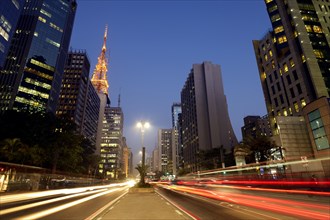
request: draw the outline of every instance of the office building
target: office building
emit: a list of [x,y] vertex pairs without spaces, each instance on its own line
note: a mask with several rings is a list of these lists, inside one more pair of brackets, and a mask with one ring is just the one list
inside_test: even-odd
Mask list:
[[244,117],[244,125],[241,129],[242,135],[243,140],[248,137],[256,138],[256,137],[260,136],[264,136],[271,137],[272,135],[271,129],[269,121],[268,115],[262,117],[258,116],[248,116]]
[[60,116],[69,118],[76,124],[78,133],[89,139],[94,145],[96,140],[98,116],[100,101],[98,96],[89,79],[90,63],[86,51],[82,50],[72,50],[69,51],[65,66],[58,106],[56,114]]
[[37,1],[25,1],[21,15],[19,18],[3,68],[0,74],[0,113],[9,109],[30,111],[49,112],[55,113],[57,107],[65,62],[67,55],[77,5],[75,0],[41,0]]
[[172,129],[159,129],[158,132],[158,149],[159,157],[158,155],[159,161],[159,166],[158,164],[159,171],[161,171],[165,174],[173,174],[173,170],[172,153]]
[[184,153],[183,152],[185,168],[191,171],[199,171],[198,159],[199,161],[198,155],[201,150],[206,151],[215,148],[222,148],[229,152],[237,143],[237,139],[233,131],[229,117],[227,103],[223,86],[220,65],[214,64],[210,62],[204,62],[201,64],[194,64],[181,92],[182,122],[182,141]]
[[277,0],[267,0],[266,5],[273,29],[261,40],[257,40],[253,41],[254,49],[258,66],[261,83],[266,103],[266,107],[274,134],[278,134],[276,116],[301,116],[303,107],[322,96],[329,97],[330,91],[330,38],[329,34],[330,30],[330,18],[328,13],[330,12],[330,1],[304,0],[291,0],[287,1]]
[[100,152],[101,160],[99,167],[100,169],[105,176],[109,178],[113,178],[117,179],[119,175],[121,175],[124,171],[122,166],[123,154],[122,156],[123,146],[123,126],[124,116],[121,107],[112,107],[106,106],[104,113],[104,120],[102,132],[101,147],[101,154]]
[[2,0],[4,1],[0,1],[0,71],[2,68],[5,60],[7,56],[7,53],[9,49],[12,37],[16,29],[16,26],[21,12],[23,8],[23,5],[25,0],[8,0],[6,1]]

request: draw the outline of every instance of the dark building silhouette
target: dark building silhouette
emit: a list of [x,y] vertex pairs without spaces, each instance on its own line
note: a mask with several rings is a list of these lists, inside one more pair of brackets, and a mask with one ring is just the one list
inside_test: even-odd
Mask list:
[[96,139],[97,127],[100,104],[100,100],[89,78],[90,64],[86,51],[82,50],[72,50],[69,51],[65,66],[58,106],[56,114],[61,116],[68,117],[77,125],[78,132],[88,139],[94,144],[96,143]]
[[16,26],[21,12],[23,8],[23,4],[25,0],[13,0],[11,1],[7,0],[4,0],[0,1],[0,71],[2,68],[5,60],[7,56],[7,52],[8,52],[12,37],[16,29]]
[[25,1],[21,15],[19,19],[3,69],[0,74],[0,112],[10,109],[16,110],[47,111],[55,113],[59,96],[65,62],[67,55],[77,5],[74,0],[39,0],[37,1]]
[[227,101],[224,92],[221,74],[220,65],[214,64],[210,62],[204,62],[201,64],[194,64],[189,74],[181,93],[182,119],[182,134],[183,152],[185,167],[191,171],[195,171],[199,170],[199,159],[198,155],[201,150],[206,151],[215,148],[219,148],[223,147],[226,151],[230,151],[237,143],[237,140],[232,128],[228,113]]
[[271,137],[272,135],[269,120],[267,115],[262,117],[258,116],[246,116],[244,119],[244,125],[241,129],[242,133],[242,136],[243,140],[248,137],[256,138],[256,137],[260,136],[264,136]]

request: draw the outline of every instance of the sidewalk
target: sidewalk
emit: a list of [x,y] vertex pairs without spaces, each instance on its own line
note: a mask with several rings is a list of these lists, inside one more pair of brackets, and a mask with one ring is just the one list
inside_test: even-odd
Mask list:
[[177,208],[156,192],[129,192],[106,210],[102,214],[97,217],[98,220],[117,219],[126,219],[124,220],[133,219],[148,219],[152,220],[159,219],[173,220],[178,219],[193,219]]

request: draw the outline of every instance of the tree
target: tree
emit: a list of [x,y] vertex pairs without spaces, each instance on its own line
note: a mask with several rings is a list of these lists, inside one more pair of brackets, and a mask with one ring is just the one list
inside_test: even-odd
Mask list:
[[6,138],[8,139],[4,139],[0,144],[0,151],[1,155],[0,159],[2,159],[6,160],[10,162],[15,162],[19,163],[24,162],[24,160],[27,154],[27,146],[21,142],[22,141],[18,138]]
[[254,162],[264,162],[271,159],[272,154],[278,150],[279,148],[280,147],[276,145],[274,141],[272,141],[269,137],[260,135],[259,134],[256,138],[249,136],[244,139],[240,148],[241,150],[246,152],[249,157],[250,154]]
[[149,166],[147,165],[141,165],[139,164],[134,168],[137,169],[140,175],[140,183],[139,181],[140,186],[142,186],[146,185],[145,182],[145,175],[146,177],[147,170]]

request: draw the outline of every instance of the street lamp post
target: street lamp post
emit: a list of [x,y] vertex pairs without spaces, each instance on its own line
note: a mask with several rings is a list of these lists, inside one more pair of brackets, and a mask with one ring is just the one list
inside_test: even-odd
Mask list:
[[144,139],[144,135],[145,129],[150,127],[150,123],[141,121],[137,123],[137,127],[140,128],[141,133],[141,137],[142,153],[142,166],[144,169],[145,165],[145,152]]

